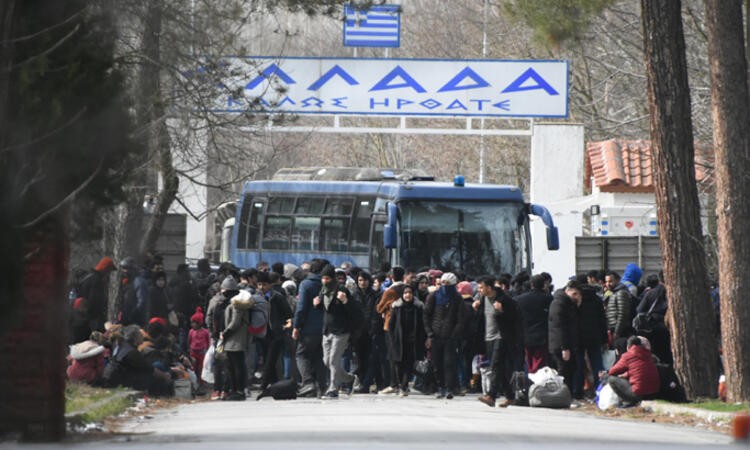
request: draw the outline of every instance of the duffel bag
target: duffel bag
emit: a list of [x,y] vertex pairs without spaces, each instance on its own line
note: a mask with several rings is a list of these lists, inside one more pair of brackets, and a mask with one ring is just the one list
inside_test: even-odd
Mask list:
[[566,385],[553,380],[550,380],[543,384],[533,384],[529,390],[529,406],[533,407],[556,408],[569,408],[572,401],[572,397],[570,391]]

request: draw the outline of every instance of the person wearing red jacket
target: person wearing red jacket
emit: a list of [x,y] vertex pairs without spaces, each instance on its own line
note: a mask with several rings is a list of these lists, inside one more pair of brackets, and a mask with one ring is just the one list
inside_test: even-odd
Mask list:
[[659,374],[650,351],[643,345],[639,336],[631,336],[627,343],[627,350],[616,364],[610,368],[608,382],[614,391],[622,400],[625,406],[631,406],[637,404],[643,399],[658,393],[660,386]]

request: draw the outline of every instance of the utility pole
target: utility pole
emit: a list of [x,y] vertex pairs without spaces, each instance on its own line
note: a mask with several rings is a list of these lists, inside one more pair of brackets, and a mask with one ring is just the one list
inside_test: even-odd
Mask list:
[[[485,160],[485,143],[484,134],[480,132],[479,166],[479,183],[484,184]],[[483,23],[482,58],[485,59],[487,55],[487,17],[489,4],[489,0],[484,0],[483,11]],[[480,120],[480,129],[484,130],[485,120],[483,116]]]

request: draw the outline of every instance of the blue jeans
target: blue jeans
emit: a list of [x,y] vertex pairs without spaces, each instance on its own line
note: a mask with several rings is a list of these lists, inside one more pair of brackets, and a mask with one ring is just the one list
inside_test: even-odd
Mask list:
[[572,393],[574,397],[581,398],[584,393],[583,389],[586,364],[584,356],[588,355],[589,360],[593,374],[594,385],[596,388],[599,384],[599,372],[604,370],[602,356],[602,344],[586,344],[578,347],[575,355],[576,359],[576,365],[573,388],[574,392]]

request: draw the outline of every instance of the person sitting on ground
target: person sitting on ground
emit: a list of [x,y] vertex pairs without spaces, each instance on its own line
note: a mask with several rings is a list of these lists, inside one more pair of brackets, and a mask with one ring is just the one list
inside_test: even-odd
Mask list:
[[622,399],[624,407],[638,405],[641,400],[649,398],[658,393],[660,388],[659,374],[650,351],[643,345],[640,336],[631,336],[627,342],[627,350],[613,367],[608,370],[609,377],[607,381],[615,393]]
[[99,343],[103,338],[102,333],[95,331],[91,333],[89,339],[70,346],[70,353],[68,357],[70,364],[66,371],[67,376],[69,380],[82,382],[90,384],[94,384],[98,382],[103,374],[104,366],[104,359],[105,347]]

